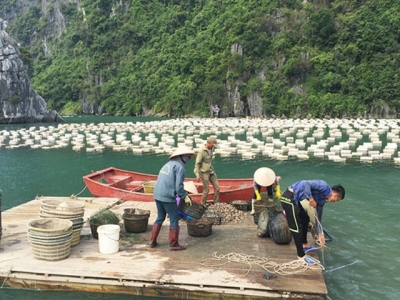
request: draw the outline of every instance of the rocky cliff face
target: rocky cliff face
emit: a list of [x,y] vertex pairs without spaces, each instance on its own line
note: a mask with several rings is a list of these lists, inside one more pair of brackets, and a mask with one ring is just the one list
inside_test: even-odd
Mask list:
[[46,108],[46,103],[44,99],[34,91],[29,80],[26,67],[23,63],[19,56],[19,51],[15,43],[8,35],[5,30],[6,22],[0,19],[0,123],[23,123],[46,122],[60,122],[63,120],[56,111],[48,112]]

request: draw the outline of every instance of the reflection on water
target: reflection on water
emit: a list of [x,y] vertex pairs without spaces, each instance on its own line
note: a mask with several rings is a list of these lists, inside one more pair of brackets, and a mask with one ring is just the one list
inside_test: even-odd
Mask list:
[[[325,158],[313,158],[303,161],[296,159],[280,160],[259,154],[249,160],[237,154],[226,157],[218,154],[215,159],[215,167],[219,177],[233,178],[250,177],[259,166],[270,166],[278,175],[282,176],[282,189],[300,179],[323,179],[332,185],[340,182],[346,189],[346,197],[343,201],[327,204],[324,212],[323,225],[333,240],[318,254],[326,269],[325,276],[330,299],[395,299],[399,294],[400,279],[398,271],[400,260],[397,237],[399,229],[398,214],[400,210],[400,166],[381,159],[368,164],[357,160],[348,160],[344,163],[338,163]],[[25,148],[11,150],[0,147],[0,187],[3,191],[3,210],[7,209],[33,199],[37,196],[67,196],[71,195],[90,196],[88,190],[84,189],[83,176],[97,170],[110,166],[142,172],[156,174],[168,158],[167,154],[146,153],[139,155],[126,151],[118,152],[107,150],[99,152],[73,151],[69,148],[46,150]],[[126,295],[110,295],[75,292],[50,292],[23,290],[1,289],[1,298],[8,296],[13,299],[44,299],[48,298],[86,300],[143,299]],[[188,176],[193,176],[193,160],[190,160],[186,168]],[[228,134],[221,133],[220,139],[225,141]],[[80,118],[84,122],[95,122],[89,118]],[[0,126],[0,130],[10,129],[10,126]],[[236,137],[246,140],[246,134]],[[131,117],[117,120],[132,121]],[[13,130],[19,126],[13,125]]]

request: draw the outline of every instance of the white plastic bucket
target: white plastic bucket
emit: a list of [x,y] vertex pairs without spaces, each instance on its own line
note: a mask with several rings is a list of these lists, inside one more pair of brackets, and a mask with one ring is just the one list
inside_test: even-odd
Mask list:
[[98,237],[99,243],[99,252],[103,254],[110,254],[117,253],[119,250],[119,241],[120,225],[108,224],[106,225],[102,225],[97,228]]

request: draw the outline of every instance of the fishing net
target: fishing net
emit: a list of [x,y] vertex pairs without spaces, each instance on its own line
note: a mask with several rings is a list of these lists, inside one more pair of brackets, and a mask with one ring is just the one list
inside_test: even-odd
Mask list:
[[97,226],[109,224],[115,224],[115,225],[119,224],[119,219],[117,215],[108,209],[104,208],[97,212],[92,215],[89,219],[89,224]]

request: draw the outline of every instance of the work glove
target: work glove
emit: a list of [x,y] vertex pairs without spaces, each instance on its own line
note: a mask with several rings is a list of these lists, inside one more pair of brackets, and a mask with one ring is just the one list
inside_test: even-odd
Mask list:
[[275,191],[275,195],[276,199],[280,199],[281,197],[281,191],[279,183],[277,186],[276,184]]
[[256,200],[261,200],[261,196],[259,191],[257,190],[255,190],[256,198]]
[[185,204],[189,205],[187,206],[192,206],[192,200],[191,199],[187,194],[184,199]]

